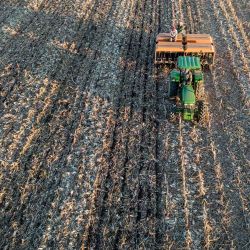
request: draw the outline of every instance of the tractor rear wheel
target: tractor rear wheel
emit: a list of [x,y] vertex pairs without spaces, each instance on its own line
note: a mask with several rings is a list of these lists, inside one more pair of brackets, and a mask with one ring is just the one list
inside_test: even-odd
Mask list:
[[198,82],[196,89],[196,99],[198,100],[202,100],[204,98],[205,94],[204,85],[203,81],[199,81],[201,82]]
[[177,95],[178,88],[178,84],[176,83],[171,81],[170,77],[169,76],[167,80],[168,90],[168,96],[169,98],[173,97]]
[[205,125],[207,123],[208,119],[208,108],[207,104],[203,101],[199,101],[198,104],[198,122],[203,125]]

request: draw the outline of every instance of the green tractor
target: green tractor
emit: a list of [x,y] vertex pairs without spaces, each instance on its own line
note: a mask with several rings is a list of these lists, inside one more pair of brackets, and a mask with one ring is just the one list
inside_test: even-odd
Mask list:
[[170,111],[170,120],[175,121],[179,113],[184,121],[196,121],[203,124],[206,122],[208,115],[208,109],[205,101],[204,86],[204,79],[200,59],[199,57],[191,56],[179,56],[177,60],[177,68],[173,69],[170,73],[168,77],[168,95],[170,99],[174,99],[175,103]]

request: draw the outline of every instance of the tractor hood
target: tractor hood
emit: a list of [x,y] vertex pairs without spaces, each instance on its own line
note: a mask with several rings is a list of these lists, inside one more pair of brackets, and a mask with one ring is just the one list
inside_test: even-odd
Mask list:
[[182,99],[182,103],[185,105],[195,104],[195,92],[192,86],[190,85],[184,85],[182,89],[182,94],[181,92]]

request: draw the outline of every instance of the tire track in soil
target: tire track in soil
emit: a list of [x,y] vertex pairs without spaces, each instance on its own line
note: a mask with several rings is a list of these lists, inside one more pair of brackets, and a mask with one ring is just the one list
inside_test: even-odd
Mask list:
[[[117,139],[119,127],[117,126],[120,126],[120,121],[118,121],[118,117],[120,116],[122,102],[126,102],[127,101],[121,99],[123,98],[121,94],[124,90],[125,82],[127,76],[124,74],[122,77],[121,90],[120,88],[119,95],[116,110],[114,130],[112,135],[111,138],[113,138],[113,142],[110,143],[111,147],[110,149],[111,151],[115,149],[115,144],[117,143]],[[101,224],[99,222],[91,221],[87,229],[88,233],[85,237],[84,242],[85,240],[85,246],[89,247],[93,244],[97,244],[95,246],[100,244],[100,242],[96,242],[92,243],[92,233],[94,231],[98,231],[99,229],[100,228],[94,229],[93,230],[93,226]],[[134,48],[141,43],[137,43],[135,39],[134,40],[133,35],[131,32],[130,37],[129,43],[128,45],[127,52],[125,52],[125,58],[133,58],[133,52],[130,47]],[[108,199],[107,195],[103,194],[96,194],[93,196],[97,197],[101,197],[102,198],[98,198],[102,201],[104,207],[105,198],[106,199]],[[110,174],[111,164],[112,163],[109,163],[107,168],[108,168],[106,173],[105,174],[106,178],[111,178]],[[111,162],[112,160],[112,155],[116,155],[112,153],[109,154],[107,162]],[[135,16],[139,15],[138,11],[139,3],[137,3]],[[129,64],[125,63],[124,70],[124,72],[128,71],[127,70],[128,65]],[[104,213],[104,211],[105,207],[99,210],[99,214]],[[93,237],[94,238],[100,237],[100,233],[96,232],[93,233],[98,235]],[[103,215],[99,215],[101,216],[95,216],[95,218],[101,218],[102,221]],[[134,21],[133,26],[131,30],[132,32],[136,25]],[[104,189],[99,187],[94,188],[99,190]],[[97,203],[100,201],[95,201],[95,205],[96,204],[100,205]],[[103,192],[107,194],[107,190]],[[107,182],[108,180],[109,179],[104,180]],[[103,185],[107,184],[105,183],[101,184]],[[135,67],[137,68],[137,64]],[[139,53],[139,49],[138,52],[136,53]]]
[[[116,237],[116,242],[119,242],[120,240],[122,247],[125,243],[126,245],[126,241],[130,240],[131,244],[133,244],[133,238],[132,241],[130,235],[129,235],[125,233],[130,233],[131,235],[131,229],[126,221],[126,219],[125,217],[123,224],[121,221],[120,225],[126,225],[125,227],[126,229],[121,230],[121,228],[119,229]],[[133,167],[131,168],[128,166],[131,160],[128,156],[134,153],[134,150],[131,150],[125,158],[125,160],[124,169],[127,164],[126,170],[125,168],[124,172],[126,172],[126,174],[123,178],[124,183],[126,184],[125,180],[127,174],[129,177],[130,173],[128,172],[132,171]],[[149,212],[154,205],[155,203],[155,198],[150,197],[150,192],[153,193],[152,190],[148,190],[151,188],[149,187],[148,186],[147,191],[149,194],[147,195],[147,199],[152,200],[154,201],[152,202],[151,200],[151,209],[147,208],[147,211],[144,213],[147,213],[147,217],[149,217]],[[124,215],[127,214],[127,217],[130,217],[130,211],[123,208],[125,210],[123,213]],[[121,204],[124,204],[124,199],[126,202],[126,198],[124,198],[122,196],[121,201],[122,199]],[[153,36],[151,36],[151,40],[153,37],[153,42],[155,38],[154,36]],[[146,205],[150,204],[150,201],[148,201]],[[114,244],[118,247],[119,245],[118,243]],[[149,166],[147,170],[148,172],[150,171]],[[154,85],[151,82],[149,86]],[[135,133],[134,138],[138,133],[139,132]],[[139,161],[141,159],[137,159],[135,162]],[[150,230],[153,230],[155,226],[153,225],[152,229]],[[154,182],[154,177],[152,177],[151,178]],[[152,222],[153,221],[156,219],[152,218]],[[154,174],[153,172],[151,176],[155,175]],[[132,109],[128,109],[131,111],[132,113]],[[151,140],[152,142],[152,138],[148,138]],[[133,139],[133,143],[135,143],[134,139]],[[130,202],[132,200],[128,198]],[[131,138],[133,138],[134,137],[132,135]],[[151,169],[153,165],[152,163],[151,167]],[[151,92],[152,92],[152,90],[148,91]],[[144,78],[145,84],[146,82]],[[149,94],[145,94],[145,96],[147,95]],[[131,131],[130,129],[130,133],[131,135]],[[149,227],[151,226],[146,225]],[[149,122],[152,123],[152,121]],[[137,149],[140,150],[140,148]],[[139,174],[137,173],[136,173],[137,175]],[[126,189],[126,188],[127,187],[123,188]],[[126,206],[129,207],[129,206],[130,205]],[[145,111],[146,113],[146,108]],[[128,140],[130,141],[129,138]],[[138,144],[140,143],[139,141]],[[127,143],[126,146],[127,148]],[[135,192],[130,192],[133,193]],[[156,212],[151,212],[154,213]],[[151,44],[153,44],[152,42]],[[145,71],[147,71],[146,69]],[[144,91],[146,91],[145,89]],[[144,147],[146,147],[145,145]],[[126,193],[125,196],[126,197]],[[110,245],[112,245],[111,243]],[[149,50],[148,51],[149,53]],[[148,59],[148,56],[147,57]],[[150,67],[149,68],[150,70]],[[137,115],[138,117],[138,114]],[[130,122],[131,124],[131,121]],[[131,126],[132,128],[132,125]],[[151,170],[152,172],[152,169]],[[132,198],[133,200],[133,197]],[[133,225],[132,226],[133,228]],[[134,241],[135,243],[135,240]]]
[[192,205],[194,202],[194,198],[192,195],[196,191],[192,182],[191,183],[192,177],[192,172],[189,170],[191,169],[190,162],[188,162],[189,157],[188,156],[188,148],[185,146],[189,143],[186,140],[187,136],[185,136],[186,129],[190,129],[189,128],[187,123],[186,125],[179,114],[179,148],[180,160],[181,172],[180,170],[182,181],[182,194],[184,203],[183,208],[184,212],[185,230],[186,228],[185,235],[185,245],[187,249],[194,248],[197,244],[197,240],[198,242],[197,236],[194,232],[194,227],[192,218],[195,217],[196,221],[198,218],[192,209]]
[[[201,138],[199,132],[203,128],[196,126],[190,127],[185,125],[183,132],[184,143],[185,151],[185,160],[187,168],[187,184],[189,192],[190,200],[189,204],[190,216],[190,226],[192,238],[192,246],[195,248],[204,247],[204,243],[207,242],[210,237],[210,228],[208,223],[208,219],[205,213],[207,209],[205,205],[205,211],[203,207],[205,200],[201,198],[204,196],[203,191],[200,191],[205,189],[205,184],[203,180],[204,171],[205,167],[208,162],[204,165],[204,169],[201,165],[200,155],[207,146],[206,144],[204,145],[200,144]],[[204,129],[203,136],[207,135],[207,133]],[[206,155],[203,156],[206,157]]]
[[[144,121],[148,123],[146,126],[145,139],[144,144],[148,144],[147,148],[148,152],[145,152],[145,145],[143,150],[145,155],[151,155],[152,158],[146,159],[143,165],[146,168],[147,174],[146,178],[148,183],[147,194],[148,201],[140,207],[148,208],[145,213],[147,219],[143,221],[141,226],[142,230],[139,227],[138,231],[146,231],[139,241],[143,243],[143,239],[150,235],[152,239],[148,244],[146,241],[146,248],[156,247],[158,249],[164,249],[163,245],[166,243],[165,226],[163,221],[164,215],[164,203],[163,199],[164,195],[164,186],[162,185],[163,179],[163,165],[161,153],[162,143],[160,135],[160,129],[161,123],[165,123],[166,113],[164,94],[165,81],[162,80],[161,69],[156,69],[152,62],[152,58],[150,58],[154,53],[155,36],[162,30],[166,32],[165,28],[171,25],[168,15],[171,11],[170,2],[166,3],[168,4],[157,2],[157,4],[152,3],[153,5],[158,7],[155,22],[154,28],[151,32],[151,40],[148,44],[149,48],[147,56],[148,60],[148,64],[145,71],[150,73],[150,77],[145,79],[145,84],[148,89],[144,89],[145,93],[144,105],[147,107],[144,112],[145,117]],[[167,13],[163,17],[161,13]],[[143,228],[149,227],[147,231]],[[152,135],[147,131],[152,131]],[[164,10],[160,10],[162,6]],[[150,102],[151,98],[154,100]],[[155,8],[154,12],[156,12]],[[141,200],[143,200],[142,196]],[[140,211],[139,207],[138,211]]]
[[[148,109],[149,104],[146,100],[150,98],[152,93],[147,93],[149,92],[147,83],[150,81],[150,77],[152,76],[152,72],[150,67],[150,63],[151,58],[149,57],[151,49],[152,38],[154,42],[154,38],[155,37],[151,36],[153,30],[153,26],[147,26],[151,28],[150,29],[149,34],[144,38],[143,36],[142,44],[146,44],[146,51],[143,53],[144,59],[143,58],[144,63],[141,72],[141,80],[137,82],[143,85],[142,92],[142,98],[141,102],[142,109],[141,111],[142,115],[141,120],[142,126],[138,132],[140,133],[138,150],[140,153],[138,164],[138,184],[135,188],[137,196],[136,198],[136,202],[132,209],[134,209],[136,215],[133,227],[136,228],[136,233],[135,242],[138,247],[152,247],[155,243],[155,219],[152,214],[155,214],[154,206],[155,202],[154,201],[152,205],[150,200],[154,199],[156,197],[151,197],[152,191],[150,188],[150,184],[155,185],[155,176],[153,172],[150,178],[149,176],[150,174],[149,172],[153,165],[151,164],[150,156],[153,157],[153,147],[152,136],[146,133],[153,130],[148,123],[148,116],[147,112],[151,113]],[[153,25],[153,16],[154,10],[152,7],[155,5],[153,1],[150,6],[145,6],[145,8],[151,7],[152,11],[145,11],[151,13],[150,20],[145,19],[145,23],[147,22]],[[148,83],[152,85],[152,82]],[[144,42],[143,40],[147,40]],[[154,120],[152,117],[152,121]],[[148,240],[147,242],[145,238]]]
[[[160,158],[161,149],[160,129],[160,125],[163,117],[164,121],[167,114],[164,114],[164,108],[162,113],[161,106],[165,107],[164,106],[164,95],[161,95],[164,93],[164,89],[162,88],[162,84],[159,80],[160,74],[160,70],[156,68],[153,63],[153,75],[155,82],[152,83],[152,85],[155,84],[155,119],[154,123],[155,133],[155,165],[154,163],[156,193],[155,206],[155,246],[159,249],[163,249],[164,239],[164,223],[162,222],[164,217],[163,208],[163,189],[162,185],[163,179],[162,177],[163,173],[163,165]],[[162,23],[164,23],[165,19],[161,14],[165,11],[161,9],[162,3],[160,0],[157,3],[158,13],[156,14],[156,18],[155,23],[158,27],[156,26],[155,32],[153,37],[156,37],[158,33],[160,33],[162,29]],[[168,1],[167,10],[170,13],[170,4]],[[155,47],[153,47],[151,54],[154,55],[154,51]],[[158,23],[157,20],[157,14],[158,16]],[[153,40],[153,44],[156,42]]]
[[[183,180],[181,175],[182,173],[180,167],[180,154],[179,152],[180,144],[175,140],[180,137],[180,133],[178,129],[178,125],[167,122],[166,125],[162,124],[160,128],[160,132],[163,136],[162,144],[163,144],[162,160],[164,168],[163,178],[165,188],[163,194],[164,203],[165,207],[164,212],[164,225],[165,237],[164,246],[171,248],[171,247],[178,248],[183,248],[185,243],[186,232],[184,206],[184,198],[182,195],[182,185]],[[167,88],[165,85],[165,92]]]
[[[117,201],[117,205],[119,210],[118,214],[120,214],[119,218],[116,218],[116,210],[111,217],[110,221],[117,224],[115,228],[111,230],[111,234],[113,233],[113,237],[110,246],[114,245],[117,249],[119,245],[120,240],[123,247],[124,243],[125,243],[123,237],[121,240],[121,235],[124,229],[120,228],[123,224],[123,217],[126,212],[127,205],[123,205],[127,203],[126,196],[129,196],[126,193],[128,188],[128,184],[126,183],[127,175],[130,170],[127,165],[129,160],[129,144],[132,137],[133,139],[131,128],[130,128],[133,121],[133,114],[137,111],[133,110],[137,107],[135,103],[137,84],[136,86],[139,65],[138,58],[139,51],[138,49],[136,55],[134,55],[132,48],[136,48],[138,36],[133,34],[138,32],[133,30],[136,25],[136,21],[134,21],[132,31],[130,35],[128,48],[126,57],[131,57],[132,65],[127,61],[125,65],[124,70],[125,74],[122,81],[122,86],[128,86],[127,91],[125,87],[121,92],[125,92],[122,102],[124,107],[124,112],[121,104],[120,107],[120,115],[124,114],[121,128],[117,126],[116,136],[117,144],[117,149],[122,148],[119,154],[114,154],[118,157],[117,161],[114,157],[114,165],[113,169],[120,166],[121,169],[116,171],[115,175],[118,177],[118,182],[113,185],[115,190],[116,186],[118,186],[117,194],[122,194],[121,198]],[[135,12],[134,16],[139,16],[138,11],[138,7],[139,3],[137,0],[137,5],[135,8]],[[122,173],[122,177],[119,179],[119,171]],[[122,153],[123,149],[125,156],[123,157]],[[115,207],[115,201],[111,204]],[[118,138],[120,137],[119,133],[121,133],[121,139]],[[109,222],[103,221],[107,224]],[[120,124],[119,120],[117,124]],[[134,36],[137,38],[132,38]],[[119,165],[119,160],[121,162]],[[116,178],[114,175],[114,179]]]

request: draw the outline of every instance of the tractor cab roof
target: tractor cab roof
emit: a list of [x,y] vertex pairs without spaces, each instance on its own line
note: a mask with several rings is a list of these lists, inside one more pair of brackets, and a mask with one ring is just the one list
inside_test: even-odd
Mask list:
[[201,64],[200,59],[199,57],[191,56],[180,56],[179,55],[177,64],[179,69],[183,69],[194,70],[201,69]]

